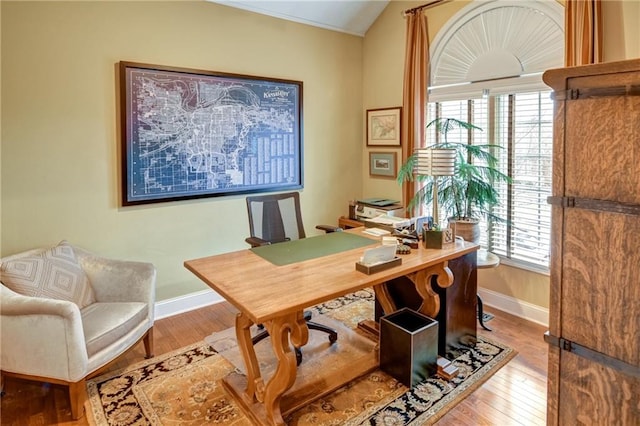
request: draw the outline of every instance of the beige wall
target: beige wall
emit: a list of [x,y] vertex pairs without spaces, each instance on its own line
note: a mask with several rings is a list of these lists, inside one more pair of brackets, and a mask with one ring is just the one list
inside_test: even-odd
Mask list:
[[603,58],[604,62],[609,62],[640,57],[640,1],[636,0],[609,0],[603,2],[603,25],[604,29],[603,44]]
[[[423,1],[392,1],[366,34],[364,45],[364,109],[402,105],[402,85],[404,61],[405,21],[401,11],[426,3]],[[637,24],[640,20],[640,2],[633,0],[603,2],[605,61],[612,61],[640,57],[640,28]],[[479,271],[479,285],[487,289],[539,306],[549,308],[549,279],[546,275],[502,265],[495,269]],[[368,150],[363,141],[363,193],[365,197],[381,196],[390,198],[401,199],[401,188],[395,181],[368,177]],[[434,40],[438,32],[452,16],[470,2],[458,0],[428,9],[429,40]],[[400,164],[400,150],[395,150],[398,154]]]
[[[402,98],[405,49],[405,21],[401,13],[405,10],[426,3],[422,1],[396,1],[392,0],[366,34],[364,41],[364,55],[363,78],[364,85],[363,100],[364,106],[363,110],[390,107],[402,105]],[[369,177],[369,152],[396,152],[398,160],[397,168],[401,163],[401,149],[383,148],[368,148],[363,140],[364,153],[362,161],[363,173],[363,197],[383,197],[398,200],[402,199],[401,188],[395,179],[375,178]],[[428,20],[430,41],[434,39],[438,31],[447,21],[451,17],[468,3],[467,1],[455,1],[433,8],[429,9]],[[363,112],[363,135],[366,135],[366,117]]]
[[115,64],[121,60],[298,80],[304,82],[304,189],[301,196],[307,233],[315,234],[315,223],[335,224],[339,215],[347,213],[348,200],[361,194],[362,38],[280,20],[202,1],[184,2],[1,2],[2,35],[2,168],[1,255],[5,255],[38,246],[52,245],[64,239],[106,256],[154,262],[158,269],[158,301],[207,288],[182,266],[186,259],[246,248],[244,238],[249,234],[244,196],[221,197],[127,208],[119,207],[119,134],[117,130]]
[[[400,12],[425,2],[393,0],[363,39],[203,2],[1,2],[1,132],[0,253],[4,255],[65,239],[107,256],[150,261],[158,267],[158,300],[162,300],[207,288],[181,266],[186,259],[243,248],[248,226],[243,195],[127,208],[119,207],[119,167],[116,104],[115,64],[121,60],[302,80],[304,84],[304,122],[305,184],[302,200],[307,231],[314,234],[315,223],[335,223],[336,217],[347,212],[347,200],[359,197],[402,197],[395,180],[369,178],[364,132],[366,109],[401,105],[404,50],[404,21]],[[605,60],[610,61],[640,56],[640,1],[605,1]],[[548,277],[505,266],[480,272],[481,286],[541,306],[548,306]],[[432,41],[447,20],[468,2],[456,1],[429,10],[429,33]]]

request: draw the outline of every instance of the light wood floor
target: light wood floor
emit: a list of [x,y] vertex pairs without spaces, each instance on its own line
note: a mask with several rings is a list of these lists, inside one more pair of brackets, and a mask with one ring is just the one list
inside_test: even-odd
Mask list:
[[[494,330],[490,332],[478,327],[479,335],[505,343],[518,351],[518,355],[473,393],[443,417],[437,425],[546,425],[546,380],[547,348],[542,336],[546,328],[488,307],[484,310],[496,315],[487,325]],[[48,425],[52,424],[87,425],[86,417],[76,422],[71,421],[68,397],[65,387],[7,378],[5,384],[5,394],[2,398],[0,415],[1,425]],[[199,341],[211,333],[233,326],[236,311],[228,303],[222,303],[156,321],[154,329],[156,356]],[[142,342],[111,367],[116,370],[144,359],[144,349]]]

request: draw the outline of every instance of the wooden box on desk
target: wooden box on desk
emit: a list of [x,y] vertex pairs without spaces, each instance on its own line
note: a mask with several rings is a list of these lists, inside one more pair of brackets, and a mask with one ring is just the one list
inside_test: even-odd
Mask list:
[[427,230],[423,231],[423,242],[425,248],[442,249],[445,245],[449,244],[453,244],[455,240],[454,237],[453,230],[449,228],[446,228],[441,230]]
[[373,265],[366,265],[356,261],[356,270],[357,270],[366,274],[369,275],[391,268],[402,264],[402,259],[398,257],[394,257],[394,258],[388,261],[381,263]]

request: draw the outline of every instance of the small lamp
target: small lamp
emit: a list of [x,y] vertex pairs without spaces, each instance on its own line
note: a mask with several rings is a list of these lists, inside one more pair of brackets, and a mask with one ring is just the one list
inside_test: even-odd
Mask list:
[[456,149],[434,148],[420,148],[415,151],[416,158],[415,171],[419,174],[433,176],[433,223],[439,225],[438,208],[438,176],[453,176],[455,172]]

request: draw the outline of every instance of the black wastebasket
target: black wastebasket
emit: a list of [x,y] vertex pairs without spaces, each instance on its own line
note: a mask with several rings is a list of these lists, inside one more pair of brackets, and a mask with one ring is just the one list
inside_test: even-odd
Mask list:
[[410,388],[436,373],[437,369],[438,345],[438,322],[435,320],[409,308],[404,308],[380,318],[380,369]]

